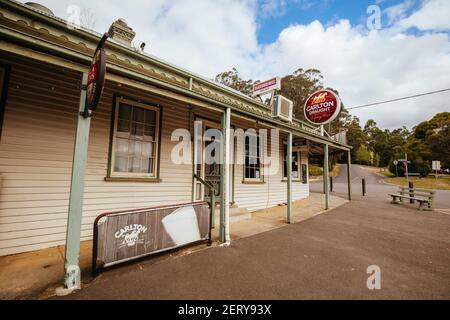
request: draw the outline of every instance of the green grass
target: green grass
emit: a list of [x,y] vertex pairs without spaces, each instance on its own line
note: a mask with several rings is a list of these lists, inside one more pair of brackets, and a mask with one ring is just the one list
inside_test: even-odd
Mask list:
[[395,177],[396,176],[387,170],[384,171],[379,172],[380,175],[381,173],[381,175],[386,177],[389,178]]
[[[315,177],[322,176],[323,174],[323,168],[315,165],[310,165],[309,168],[309,174],[311,177]],[[339,175],[340,171],[340,165],[335,165],[330,173],[331,178],[332,177],[336,177]]]
[[[409,180],[414,183],[415,188],[433,189],[440,190],[450,190],[450,177],[443,178],[438,178],[437,180],[434,178],[410,178]],[[389,183],[401,186],[407,186],[407,182],[406,178],[402,177],[391,177],[384,180]]]

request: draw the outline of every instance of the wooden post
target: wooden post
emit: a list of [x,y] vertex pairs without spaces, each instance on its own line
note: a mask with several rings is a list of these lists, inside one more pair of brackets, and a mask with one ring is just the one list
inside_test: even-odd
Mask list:
[[293,139],[292,134],[290,131],[288,134],[287,149],[287,153],[286,157],[287,161],[287,222],[288,224],[292,223],[292,143]]
[[351,200],[351,153],[349,150],[347,153],[347,172],[348,190],[348,200]]
[[328,156],[329,148],[328,144],[325,144],[324,151],[324,159],[323,172],[325,195],[325,210],[328,210],[329,208],[329,163]]
[[82,74],[82,87],[80,96],[76,134],[73,157],[72,168],[67,226],[65,256],[65,288],[72,290],[81,288],[81,274],[79,266],[80,238],[84,190],[84,181],[89,139],[91,117],[85,117],[81,114],[85,111],[87,76],[87,72]]
[[[408,182],[409,192],[409,196],[413,198],[414,198],[414,191],[410,189],[413,189],[414,187],[414,183],[411,181]],[[410,200],[410,204],[414,204],[415,202],[415,200],[411,199]]]
[[224,111],[222,118],[222,139],[221,143],[222,147],[221,183],[220,215],[220,227],[219,232],[220,242],[229,244],[230,241],[229,228],[229,218],[230,196],[229,192],[230,188],[230,174],[229,170],[230,158],[230,135],[231,109],[227,107]]

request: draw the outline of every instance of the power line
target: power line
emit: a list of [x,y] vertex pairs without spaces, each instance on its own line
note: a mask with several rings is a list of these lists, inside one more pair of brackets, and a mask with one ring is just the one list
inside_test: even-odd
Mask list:
[[403,100],[415,98],[423,96],[435,94],[440,93],[447,91],[450,91],[450,87],[446,89],[438,90],[414,95],[400,98],[373,103],[363,105],[347,108],[346,107],[347,110],[363,108],[367,107],[372,106],[389,103]]

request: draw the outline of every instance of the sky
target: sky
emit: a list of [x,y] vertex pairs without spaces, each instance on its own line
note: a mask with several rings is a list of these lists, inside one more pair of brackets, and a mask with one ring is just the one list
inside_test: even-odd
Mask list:
[[[81,24],[87,24],[100,33],[106,32],[114,19],[123,18],[136,32],[135,47],[144,41],[147,45],[145,51],[171,63],[212,79],[219,73],[236,67],[243,79],[264,80],[273,76],[284,76],[300,68],[315,68],[320,70],[324,77],[324,85],[337,89],[346,107],[350,107],[432,91],[450,88],[450,0],[230,0],[131,0],[125,1],[103,0],[36,0],[49,8],[58,16],[65,19],[73,19],[75,5],[81,13]],[[369,119],[374,119],[381,128],[393,129],[403,126],[410,128],[439,112],[450,111],[450,91],[444,93],[351,111],[360,118],[362,125]]]

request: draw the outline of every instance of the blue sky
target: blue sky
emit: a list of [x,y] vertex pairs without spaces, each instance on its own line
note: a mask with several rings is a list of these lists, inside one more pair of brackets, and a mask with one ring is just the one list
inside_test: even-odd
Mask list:
[[[323,25],[330,25],[341,19],[347,19],[354,25],[363,24],[364,26],[367,16],[366,11],[369,6],[375,4],[382,10],[405,2],[401,0],[316,0],[309,1],[300,0],[287,0],[283,1],[278,1],[271,14],[259,14],[257,18],[258,28],[257,33],[258,41],[262,44],[268,44],[274,42],[278,37],[281,31],[290,25],[303,24],[308,24],[318,19]],[[415,0],[407,11],[411,12],[417,9],[421,2]],[[382,27],[387,27],[389,23],[385,14],[381,19]],[[272,1],[270,0],[258,0],[261,7]],[[412,28],[409,32],[418,32],[417,29]]]
[[[285,76],[300,68],[307,69],[312,68],[319,69],[324,77],[323,84],[336,89],[347,107],[387,100],[450,87],[450,0],[126,0],[37,0],[54,11],[57,16],[68,20],[74,17],[73,8],[78,8],[81,15],[92,17],[90,28],[102,33],[107,31],[112,22],[122,17],[137,34],[133,45],[137,47],[144,41],[147,45],[145,51],[161,59],[212,79],[219,73],[236,67],[243,79],[263,80],[275,76]],[[397,128],[404,125],[410,128],[422,121],[429,119],[439,112],[450,110],[450,92],[364,109],[353,110],[352,114],[358,116],[363,124],[369,119],[375,119],[382,128]],[[382,13],[380,29],[368,31],[367,23],[372,15],[366,12],[371,5],[377,5]]]

